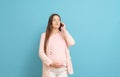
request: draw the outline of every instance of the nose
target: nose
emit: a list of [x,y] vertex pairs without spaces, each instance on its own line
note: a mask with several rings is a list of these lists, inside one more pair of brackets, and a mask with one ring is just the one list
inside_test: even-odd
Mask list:
[[58,21],[55,22],[58,24]]

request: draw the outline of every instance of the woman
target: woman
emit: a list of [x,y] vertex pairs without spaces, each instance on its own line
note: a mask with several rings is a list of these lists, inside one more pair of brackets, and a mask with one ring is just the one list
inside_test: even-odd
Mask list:
[[43,65],[43,73],[42,77],[67,77],[69,73],[70,74],[73,74],[72,61],[71,63],[70,55],[68,47],[74,45],[75,43],[74,39],[72,37],[67,30],[66,31],[65,24],[63,23],[61,23],[61,17],[57,14],[52,14],[49,18],[47,27],[46,32],[42,33],[41,36],[39,48],[39,55],[42,61]]

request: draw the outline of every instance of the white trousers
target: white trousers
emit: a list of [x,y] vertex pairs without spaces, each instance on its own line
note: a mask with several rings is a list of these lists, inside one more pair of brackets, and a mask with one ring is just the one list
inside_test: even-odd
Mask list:
[[50,77],[68,77],[67,70],[66,69],[68,68],[64,67],[60,67],[62,68],[52,68],[48,69],[50,70]]

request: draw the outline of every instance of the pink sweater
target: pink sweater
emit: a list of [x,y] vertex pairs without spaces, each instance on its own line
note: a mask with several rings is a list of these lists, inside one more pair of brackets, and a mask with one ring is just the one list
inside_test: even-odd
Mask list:
[[[54,60],[62,62],[62,60],[64,65],[66,63],[67,69],[67,71],[69,74],[73,74],[73,71],[71,59],[69,51],[69,46],[71,46],[75,44],[75,42],[71,35],[67,32],[69,31],[64,31],[66,32],[62,32],[54,35],[50,37],[50,41],[48,46],[47,49],[47,56],[44,52],[44,46],[45,34],[47,33],[42,33],[41,36],[39,48],[39,55],[41,59],[43,64],[42,77],[49,77],[50,73],[49,70],[49,66],[53,61]],[[65,59],[66,61],[65,63]],[[64,58],[65,57],[67,58]]]
[[49,58],[53,61],[58,62],[64,65],[65,67],[66,65],[66,55],[65,50],[66,46],[67,46],[63,36],[62,36],[61,32],[56,33],[58,34],[54,34],[50,37],[47,50],[47,54]]

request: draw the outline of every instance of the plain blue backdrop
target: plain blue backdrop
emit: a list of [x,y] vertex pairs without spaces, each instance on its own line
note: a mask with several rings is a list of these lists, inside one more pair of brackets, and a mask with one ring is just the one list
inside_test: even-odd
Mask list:
[[45,31],[46,29],[47,24],[49,16],[53,13],[57,13],[61,16],[62,20],[66,25],[66,27],[69,32],[73,37],[75,39],[76,43],[74,46],[70,47],[70,51],[74,70],[74,74],[69,76],[72,77],[120,77],[120,0],[0,0],[0,77],[41,77],[42,70],[42,66],[41,61],[38,55],[38,51],[41,33]]

